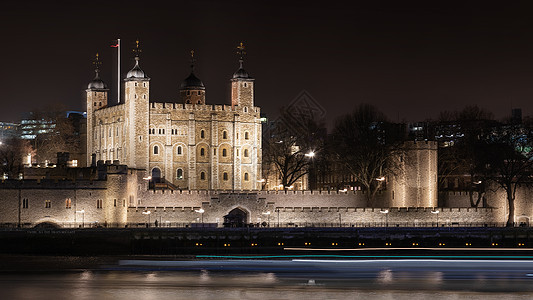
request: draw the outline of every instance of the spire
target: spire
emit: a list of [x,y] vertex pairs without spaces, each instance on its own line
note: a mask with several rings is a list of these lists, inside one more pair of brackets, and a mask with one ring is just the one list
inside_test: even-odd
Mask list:
[[239,57],[239,68],[233,75],[233,79],[252,79],[249,75],[244,69],[243,66],[244,58],[246,54],[245,47],[243,43],[241,42],[239,46],[237,46],[237,53]]
[[93,65],[95,66],[95,76],[93,80],[88,84],[88,89],[107,89],[107,85],[102,81],[99,75],[100,69],[99,71],[99,67],[102,63],[99,59],[99,55],[97,52],[93,61]]
[[239,46],[237,46],[237,53],[239,56],[240,69],[243,69],[243,65],[244,57],[246,54],[245,50],[245,46],[243,45],[243,41],[242,43],[241,41]]
[[134,47],[133,52],[135,55],[135,65],[132,70],[130,70],[127,74],[126,79],[131,78],[147,78],[144,72],[140,67],[139,63],[140,59],[139,55],[142,53],[142,49],[139,46],[139,41],[137,38],[135,49]]
[[194,75],[194,71],[195,65],[196,60],[194,56],[194,50],[190,51],[191,72],[189,76],[180,84],[180,90],[190,89],[194,90],[201,89],[205,89],[205,87],[202,81]]

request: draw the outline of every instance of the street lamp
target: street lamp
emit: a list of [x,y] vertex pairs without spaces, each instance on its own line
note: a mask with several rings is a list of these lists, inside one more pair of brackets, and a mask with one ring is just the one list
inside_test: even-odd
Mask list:
[[440,211],[438,210],[434,210],[430,212],[436,215],[436,221],[437,227],[439,227],[439,223],[438,218]]
[[82,215],[82,229],[84,226],[84,218],[85,210],[83,209],[75,212],[77,213],[81,213]]
[[203,216],[204,212],[205,212],[203,208],[198,209],[200,210],[196,210],[194,211],[201,214],[201,218],[202,228],[204,223]]
[[268,211],[261,214],[266,215],[267,215],[268,223],[268,227],[270,227],[270,216],[271,212],[269,211]]
[[148,215],[148,220],[147,227],[151,226],[150,225],[150,216],[151,212],[150,210],[146,210],[142,212],[142,214],[147,215]]
[[386,223],[385,224],[387,228],[388,226],[388,216],[389,210],[387,209],[385,210],[380,210],[380,213],[384,214],[386,219]]

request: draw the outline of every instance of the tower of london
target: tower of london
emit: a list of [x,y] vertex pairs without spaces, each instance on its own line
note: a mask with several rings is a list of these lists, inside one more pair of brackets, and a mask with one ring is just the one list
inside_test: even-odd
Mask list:
[[245,70],[243,66],[245,52],[242,44],[238,47],[239,67],[230,80],[231,88],[231,104],[212,104],[207,101],[205,84],[194,74],[194,52],[191,52],[191,73],[180,85],[174,102],[161,102],[150,97],[150,79],[141,67],[139,41],[135,50],[135,64],[123,80],[124,90],[124,101],[114,105],[110,104],[108,97],[109,89],[99,76],[98,57],[95,62],[96,68],[96,76],[88,85],[86,90],[87,100],[87,159],[88,165],[97,161],[107,161],[124,164],[131,168],[146,170],[153,182],[166,182],[180,189],[205,190],[260,190],[261,166],[261,135],[260,108],[254,105],[254,80]]

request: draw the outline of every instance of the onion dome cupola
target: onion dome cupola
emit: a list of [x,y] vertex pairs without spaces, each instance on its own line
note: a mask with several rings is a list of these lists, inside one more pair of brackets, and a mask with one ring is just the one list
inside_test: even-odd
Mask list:
[[180,96],[184,104],[205,104],[205,87],[203,83],[199,78],[195,76],[194,71],[195,64],[194,49],[191,52],[191,72],[189,76],[185,79],[184,79],[180,85]]
[[136,48],[132,49],[135,54],[135,66],[128,72],[126,76],[126,80],[147,79],[149,79],[148,78],[145,73],[140,67],[139,63],[140,59],[139,55],[142,51],[139,46],[139,40],[137,40],[136,43]]
[[233,79],[253,79],[244,69],[243,67],[244,57],[246,55],[245,48],[242,42],[241,42],[239,46],[237,48],[237,53],[239,56],[239,68],[233,75]]
[[99,72],[100,74],[99,66],[101,63],[99,59],[99,55],[97,52],[95,60],[93,63],[95,66],[95,76],[93,80],[88,84],[88,89],[95,90],[103,90],[107,89],[107,85],[105,83],[100,77]]

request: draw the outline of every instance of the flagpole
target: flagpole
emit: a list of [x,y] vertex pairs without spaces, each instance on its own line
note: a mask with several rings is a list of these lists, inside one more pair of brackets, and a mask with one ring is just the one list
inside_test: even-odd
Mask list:
[[117,80],[117,102],[120,103],[120,96],[121,92],[120,79],[120,59],[121,55],[120,46],[120,39],[117,39],[118,43],[118,57]]

